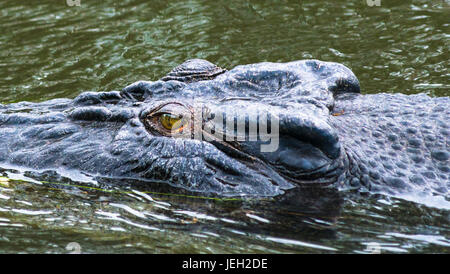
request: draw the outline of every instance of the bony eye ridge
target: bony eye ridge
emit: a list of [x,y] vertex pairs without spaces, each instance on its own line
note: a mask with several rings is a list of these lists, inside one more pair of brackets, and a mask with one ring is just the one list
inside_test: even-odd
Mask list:
[[182,128],[183,125],[181,116],[174,115],[172,114],[166,113],[161,115],[160,116],[159,121],[160,123],[165,129],[170,130],[177,130],[181,128]]

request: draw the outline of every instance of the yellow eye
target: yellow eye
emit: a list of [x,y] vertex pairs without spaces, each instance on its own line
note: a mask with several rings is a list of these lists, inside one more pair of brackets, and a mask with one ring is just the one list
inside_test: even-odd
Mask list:
[[162,114],[159,119],[161,124],[165,129],[170,130],[176,130],[182,127],[182,121],[181,117],[176,116],[171,114]]

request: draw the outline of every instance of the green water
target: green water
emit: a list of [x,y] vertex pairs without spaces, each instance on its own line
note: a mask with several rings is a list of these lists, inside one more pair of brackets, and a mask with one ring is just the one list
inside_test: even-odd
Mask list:
[[[229,69],[240,64],[266,61],[281,62],[312,58],[343,63],[352,69],[360,80],[363,93],[395,92],[406,93],[426,93],[432,96],[449,96],[450,5],[448,0],[416,1],[381,1],[381,6],[370,7],[365,0],[353,1],[187,1],[180,2],[132,0],[110,1],[96,1],[80,0],[81,6],[69,6],[65,0],[16,1],[2,0],[0,6],[2,33],[0,37],[0,103],[24,101],[40,101],[63,97],[73,98],[82,91],[118,90],[137,80],[155,80],[186,59],[203,58]],[[82,252],[91,253],[115,252],[150,253],[198,252],[204,253],[370,253],[374,251],[384,253],[450,253],[450,211],[445,201],[409,201],[391,197],[349,195],[344,198],[332,193],[300,195],[294,204],[278,199],[268,201],[216,200],[151,193],[142,194],[142,190],[117,188],[112,192],[12,180],[23,179],[32,181],[25,171],[0,170],[0,174],[10,179],[0,179],[0,253],[67,253],[66,246],[72,242],[79,243]]]

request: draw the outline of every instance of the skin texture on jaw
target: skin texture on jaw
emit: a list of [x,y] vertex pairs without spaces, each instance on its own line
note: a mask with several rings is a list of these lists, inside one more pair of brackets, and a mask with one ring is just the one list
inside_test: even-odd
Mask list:
[[[224,196],[277,196],[294,187],[309,186],[330,186],[344,188],[362,188],[375,192],[399,193],[408,191],[437,194],[447,197],[449,185],[449,134],[450,101],[448,97],[432,98],[425,95],[380,94],[374,95],[361,95],[358,79],[347,67],[337,63],[307,60],[284,63],[262,63],[238,66],[227,71],[204,60],[194,59],[182,64],[158,81],[140,81],[127,86],[120,92],[84,92],[74,99],[56,99],[41,103],[24,102],[0,106],[0,164],[41,171],[50,169],[68,175],[81,174],[96,178],[133,178],[147,183],[160,182],[188,190]],[[271,142],[277,148],[262,152],[261,147]],[[236,128],[223,125],[224,120],[231,121]],[[244,133],[238,131],[240,121],[237,117],[244,117],[240,126]],[[258,135],[265,132],[265,139]]]
[[447,198],[450,185],[450,128],[448,120],[450,116],[450,97],[432,98],[424,94],[411,95],[395,94],[377,94],[361,96],[344,96],[337,100],[334,111],[343,115],[334,116],[331,121],[333,126],[339,133],[340,141],[351,161],[350,166],[345,176],[345,183],[358,186],[362,184],[373,192],[380,192],[392,194],[405,193],[441,195]]

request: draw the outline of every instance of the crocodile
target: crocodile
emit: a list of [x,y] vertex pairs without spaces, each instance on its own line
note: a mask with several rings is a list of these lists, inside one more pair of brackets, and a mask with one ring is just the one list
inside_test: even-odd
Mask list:
[[406,95],[386,93],[362,94],[358,79],[350,69],[342,64],[317,60],[302,60],[283,63],[266,62],[237,66],[227,71],[203,59],[193,59],[181,64],[157,81],[140,80],[118,91],[84,92],[73,99],[62,98],[41,102],[19,102],[0,106],[0,166],[39,171],[53,171],[66,176],[89,178],[135,179],[143,184],[162,183],[178,189],[223,196],[279,196],[289,190],[305,187],[352,189],[392,194],[401,193],[425,193],[447,197],[450,184],[450,97],[431,97],[425,94]]

